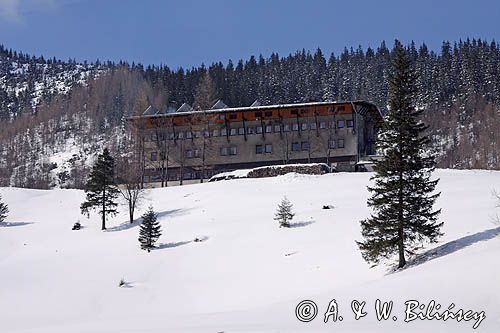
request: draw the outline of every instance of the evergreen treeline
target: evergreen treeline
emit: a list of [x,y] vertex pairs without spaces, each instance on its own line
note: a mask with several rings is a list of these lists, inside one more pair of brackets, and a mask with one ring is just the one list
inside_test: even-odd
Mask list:
[[[139,64],[100,62],[82,64],[32,57],[0,48],[0,85],[0,133],[0,165],[0,184],[43,188],[67,179],[74,180],[66,186],[82,186],[82,172],[72,172],[90,166],[84,160],[87,153],[96,150],[94,145],[105,142],[115,156],[119,156],[125,148],[126,116],[140,113],[150,104],[159,109],[176,108],[185,102],[193,105],[202,79],[208,73],[214,86],[216,98],[220,98],[229,106],[248,106],[258,99],[262,105],[313,101],[365,99],[376,103],[385,114],[388,102],[388,76],[395,51],[383,42],[375,49],[346,49],[339,55],[325,56],[320,49],[312,53],[303,50],[283,57],[273,53],[268,59],[261,56],[224,64],[215,63],[207,67],[203,65],[189,69],[172,69],[167,66],[143,66]],[[472,39],[455,43],[444,42],[439,52],[430,51],[425,44],[417,46],[413,43],[405,46],[417,75],[416,107],[427,109],[425,122],[430,125],[430,136],[437,155],[438,167],[500,169],[500,49],[498,43]],[[63,174],[54,181],[47,176],[55,166],[41,158],[63,149],[70,138],[81,149]],[[30,87],[45,79],[48,88],[60,79],[67,85],[66,94],[51,88],[41,90],[46,98],[40,97],[40,92],[23,93],[19,86]],[[15,71],[23,62],[25,71]],[[53,70],[57,80],[48,74]]]
[[[289,103],[328,100],[340,100],[367,99],[374,102],[382,109],[386,109],[388,88],[387,77],[394,54],[394,49],[389,49],[383,41],[377,49],[346,49],[338,56],[332,54],[327,58],[319,48],[312,54],[303,50],[285,58],[273,53],[267,60],[261,55],[258,59],[252,56],[246,61],[241,60],[235,65],[230,60],[226,66],[219,62],[208,67],[202,66],[188,70],[171,70],[166,66],[160,67],[150,66],[145,69],[145,77],[154,86],[160,86],[168,92],[168,103],[179,107],[184,102],[193,103],[196,87],[204,72],[208,70],[216,86],[218,95],[228,106],[248,106],[257,98],[264,104]],[[452,44],[444,41],[440,53],[429,50],[425,44],[417,46],[413,43],[406,47],[418,76],[417,87],[418,91],[417,106],[427,106],[438,103],[450,106],[455,102],[476,93],[494,102],[500,102],[500,51],[498,43],[472,39]]]

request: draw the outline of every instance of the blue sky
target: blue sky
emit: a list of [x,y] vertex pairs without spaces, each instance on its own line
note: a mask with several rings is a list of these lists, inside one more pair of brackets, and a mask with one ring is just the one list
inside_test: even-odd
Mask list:
[[261,54],[267,57],[274,51],[283,56],[300,49],[313,50],[320,46],[328,55],[331,51],[338,53],[346,46],[376,47],[385,39],[390,46],[396,37],[404,42],[414,40],[418,45],[424,40],[433,50],[439,50],[442,40],[453,41],[469,37],[500,41],[500,1],[496,0],[424,0],[412,1],[380,0],[376,1],[320,0],[295,1],[291,0],[244,1],[213,0],[199,1],[191,0],[165,1],[145,0],[0,0],[0,43],[10,48],[33,54],[66,59],[71,57],[80,60],[110,59],[116,61],[121,59],[149,64],[166,64],[174,68],[179,66],[188,67],[231,59],[235,60]]

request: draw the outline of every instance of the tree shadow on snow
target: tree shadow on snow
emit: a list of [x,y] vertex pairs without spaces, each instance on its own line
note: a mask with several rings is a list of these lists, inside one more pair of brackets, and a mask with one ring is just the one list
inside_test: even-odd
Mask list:
[[128,221],[121,223],[120,225],[111,227],[106,229],[107,232],[124,231],[140,225],[142,220],[141,218],[136,218],[138,219],[134,219],[132,223],[131,223]]
[[155,249],[162,249],[178,247],[184,245],[191,243],[193,241],[180,241],[182,242],[167,243],[163,243],[158,245]]
[[2,222],[4,223],[0,223],[0,227],[12,227],[23,226],[35,223],[33,222]]
[[291,223],[289,226],[289,228],[298,228],[307,226],[316,222],[313,220],[309,220],[311,221],[305,221],[301,222]]
[[[135,220],[131,223],[128,221],[121,223],[120,225],[108,228],[107,229],[106,231],[110,232],[121,231],[127,230],[138,226],[142,223],[142,218],[138,217],[140,218],[133,219]],[[169,210],[157,213],[158,217],[159,218],[166,217],[173,217],[181,215],[182,215],[189,210],[187,209],[172,209],[174,210]]]
[[167,217],[174,217],[178,216],[183,215],[191,209],[172,209],[174,210],[170,210],[159,212],[157,214],[158,218]]
[[404,270],[444,256],[448,255],[463,249],[474,244],[482,241],[486,241],[494,238],[500,234],[500,227],[490,229],[486,230],[451,241],[418,255],[408,261],[407,265],[403,268],[398,270],[393,270],[393,272]]

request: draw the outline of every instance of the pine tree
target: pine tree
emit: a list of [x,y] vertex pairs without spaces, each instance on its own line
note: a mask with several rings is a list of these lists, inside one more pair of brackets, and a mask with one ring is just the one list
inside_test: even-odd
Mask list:
[[119,191],[115,185],[114,168],[114,160],[106,147],[101,155],[100,153],[90,173],[85,187],[86,201],[81,204],[81,212],[88,215],[90,210],[98,210],[98,211],[102,218],[102,230],[106,230],[106,215],[117,215],[117,205],[116,201]]
[[433,206],[440,193],[433,193],[439,180],[430,180],[431,174],[435,167],[434,156],[425,149],[430,140],[425,134],[427,127],[419,120],[422,110],[416,111],[414,104],[416,91],[414,87],[415,77],[409,57],[400,43],[396,41],[393,71],[389,78],[390,88],[389,113],[379,140],[379,148],[384,154],[384,159],[376,163],[374,177],[375,185],[368,188],[372,195],[368,202],[368,206],[373,207],[374,213],[371,217],[361,222],[363,241],[357,242],[365,260],[377,264],[381,258],[386,258],[396,253],[399,255],[399,269],[406,264],[405,254],[413,254],[416,248],[425,240],[435,242],[441,234],[440,229],[443,223],[436,222],[441,210],[433,210]]
[[147,212],[142,215],[143,222],[140,226],[140,231],[138,239],[141,245],[141,249],[149,251],[156,246],[154,245],[161,235],[161,227],[157,219],[158,215],[154,212],[153,207],[150,206]]
[[9,211],[7,204],[6,204],[2,202],[2,198],[0,195],[0,223],[4,221],[6,218]]
[[281,202],[278,206],[277,212],[276,212],[274,220],[278,221],[280,225],[280,227],[290,227],[290,222],[293,218],[295,214],[291,211],[293,206],[289,200],[285,196]]

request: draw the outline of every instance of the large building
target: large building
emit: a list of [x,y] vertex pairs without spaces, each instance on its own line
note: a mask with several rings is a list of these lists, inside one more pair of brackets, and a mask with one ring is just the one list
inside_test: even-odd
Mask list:
[[354,170],[356,163],[365,157],[374,154],[376,133],[383,123],[383,118],[379,110],[374,104],[364,101],[342,102],[322,102],[261,106],[257,102],[248,107],[229,108],[222,101],[218,101],[210,110],[195,111],[187,104],[182,105],[178,110],[159,112],[150,106],[142,115],[129,118],[143,143],[144,182],[183,182],[209,178],[213,175],[221,172],[267,165],[321,162],[332,166],[339,170]]

